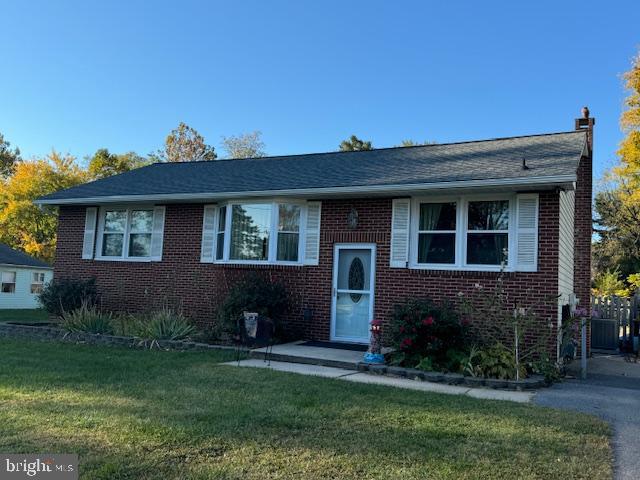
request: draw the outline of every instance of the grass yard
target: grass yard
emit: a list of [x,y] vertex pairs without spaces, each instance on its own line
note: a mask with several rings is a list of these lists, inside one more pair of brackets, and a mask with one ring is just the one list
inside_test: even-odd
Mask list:
[[49,318],[48,313],[42,309],[0,309],[0,323],[9,321],[30,322],[35,323],[48,322]]
[[563,478],[612,478],[608,426],[593,417],[512,403],[477,400],[463,396],[436,395],[263,370],[224,366],[217,363],[229,358],[228,353],[137,351],[64,344],[0,340],[0,451],[79,453],[81,479],[272,479],[306,479]]

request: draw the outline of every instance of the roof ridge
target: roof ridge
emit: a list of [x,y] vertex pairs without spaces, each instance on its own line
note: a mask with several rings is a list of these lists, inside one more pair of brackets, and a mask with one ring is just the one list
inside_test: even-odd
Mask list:
[[185,164],[200,164],[250,160],[264,160],[288,158],[294,157],[336,154],[364,154],[368,152],[386,150],[395,150],[425,148],[446,146],[453,145],[461,145],[475,143],[482,143],[496,141],[527,138],[572,134],[585,134],[586,130],[567,130],[569,131],[551,132],[538,134],[518,135],[503,137],[442,143],[406,146],[399,146],[375,148],[370,150],[348,151],[335,151],[315,152],[294,154],[282,155],[275,155],[260,157],[232,158],[225,158],[210,160],[193,160],[177,162],[155,162],[147,166],[174,164],[176,165]]

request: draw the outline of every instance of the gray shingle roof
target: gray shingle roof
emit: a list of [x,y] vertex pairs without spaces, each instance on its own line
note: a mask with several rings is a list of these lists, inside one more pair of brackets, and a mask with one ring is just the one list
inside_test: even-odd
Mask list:
[[[351,187],[379,187],[383,189],[387,186],[431,184],[447,182],[483,181],[493,179],[517,179],[526,184],[527,179],[575,175],[579,160],[585,146],[586,136],[584,131],[569,132],[425,146],[376,149],[371,151],[322,153],[235,160],[220,160],[203,162],[159,163],[54,193],[42,198],[43,204],[66,200],[129,196],[205,195],[230,193],[305,190]],[[521,168],[523,157],[529,169]]]
[[5,244],[0,243],[0,265],[5,265],[26,266],[40,268],[51,268],[50,265],[31,256],[23,252],[11,248]]

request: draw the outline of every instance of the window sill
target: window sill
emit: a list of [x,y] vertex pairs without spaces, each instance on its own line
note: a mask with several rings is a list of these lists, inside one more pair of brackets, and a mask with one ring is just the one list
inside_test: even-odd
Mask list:
[[279,261],[275,262],[261,261],[231,261],[202,261],[199,263],[211,264],[225,266],[257,266],[261,267],[282,266],[290,266],[294,267],[299,266],[304,266],[305,264],[301,262],[287,262]]
[[150,257],[95,257],[91,260],[99,261],[112,262],[124,262],[145,263],[155,261]]
[[267,269],[272,268],[283,269],[295,267],[299,268],[301,267],[310,266],[300,262],[244,262],[232,261],[222,262],[218,261],[214,262],[205,262],[201,261],[200,263],[204,265],[213,265],[221,267],[236,268],[242,268],[251,269],[249,268]]
[[470,265],[466,266],[435,264],[410,264],[408,269],[421,270],[432,270],[458,272],[500,272],[501,270],[505,272],[515,272],[516,270],[511,267],[506,267],[502,269],[499,265],[495,266],[491,265]]

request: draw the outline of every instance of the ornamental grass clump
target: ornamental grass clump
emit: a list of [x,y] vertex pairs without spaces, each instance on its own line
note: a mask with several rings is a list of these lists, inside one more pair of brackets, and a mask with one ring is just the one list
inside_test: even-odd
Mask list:
[[196,329],[182,313],[176,312],[167,307],[154,311],[142,317],[133,317],[131,330],[135,332],[135,336],[151,340],[183,340],[189,338],[196,333]]
[[80,307],[69,312],[63,312],[62,328],[68,332],[77,333],[79,332],[97,334],[111,334],[114,332],[113,317],[111,313],[106,313],[99,310],[98,307],[85,300],[81,303]]

